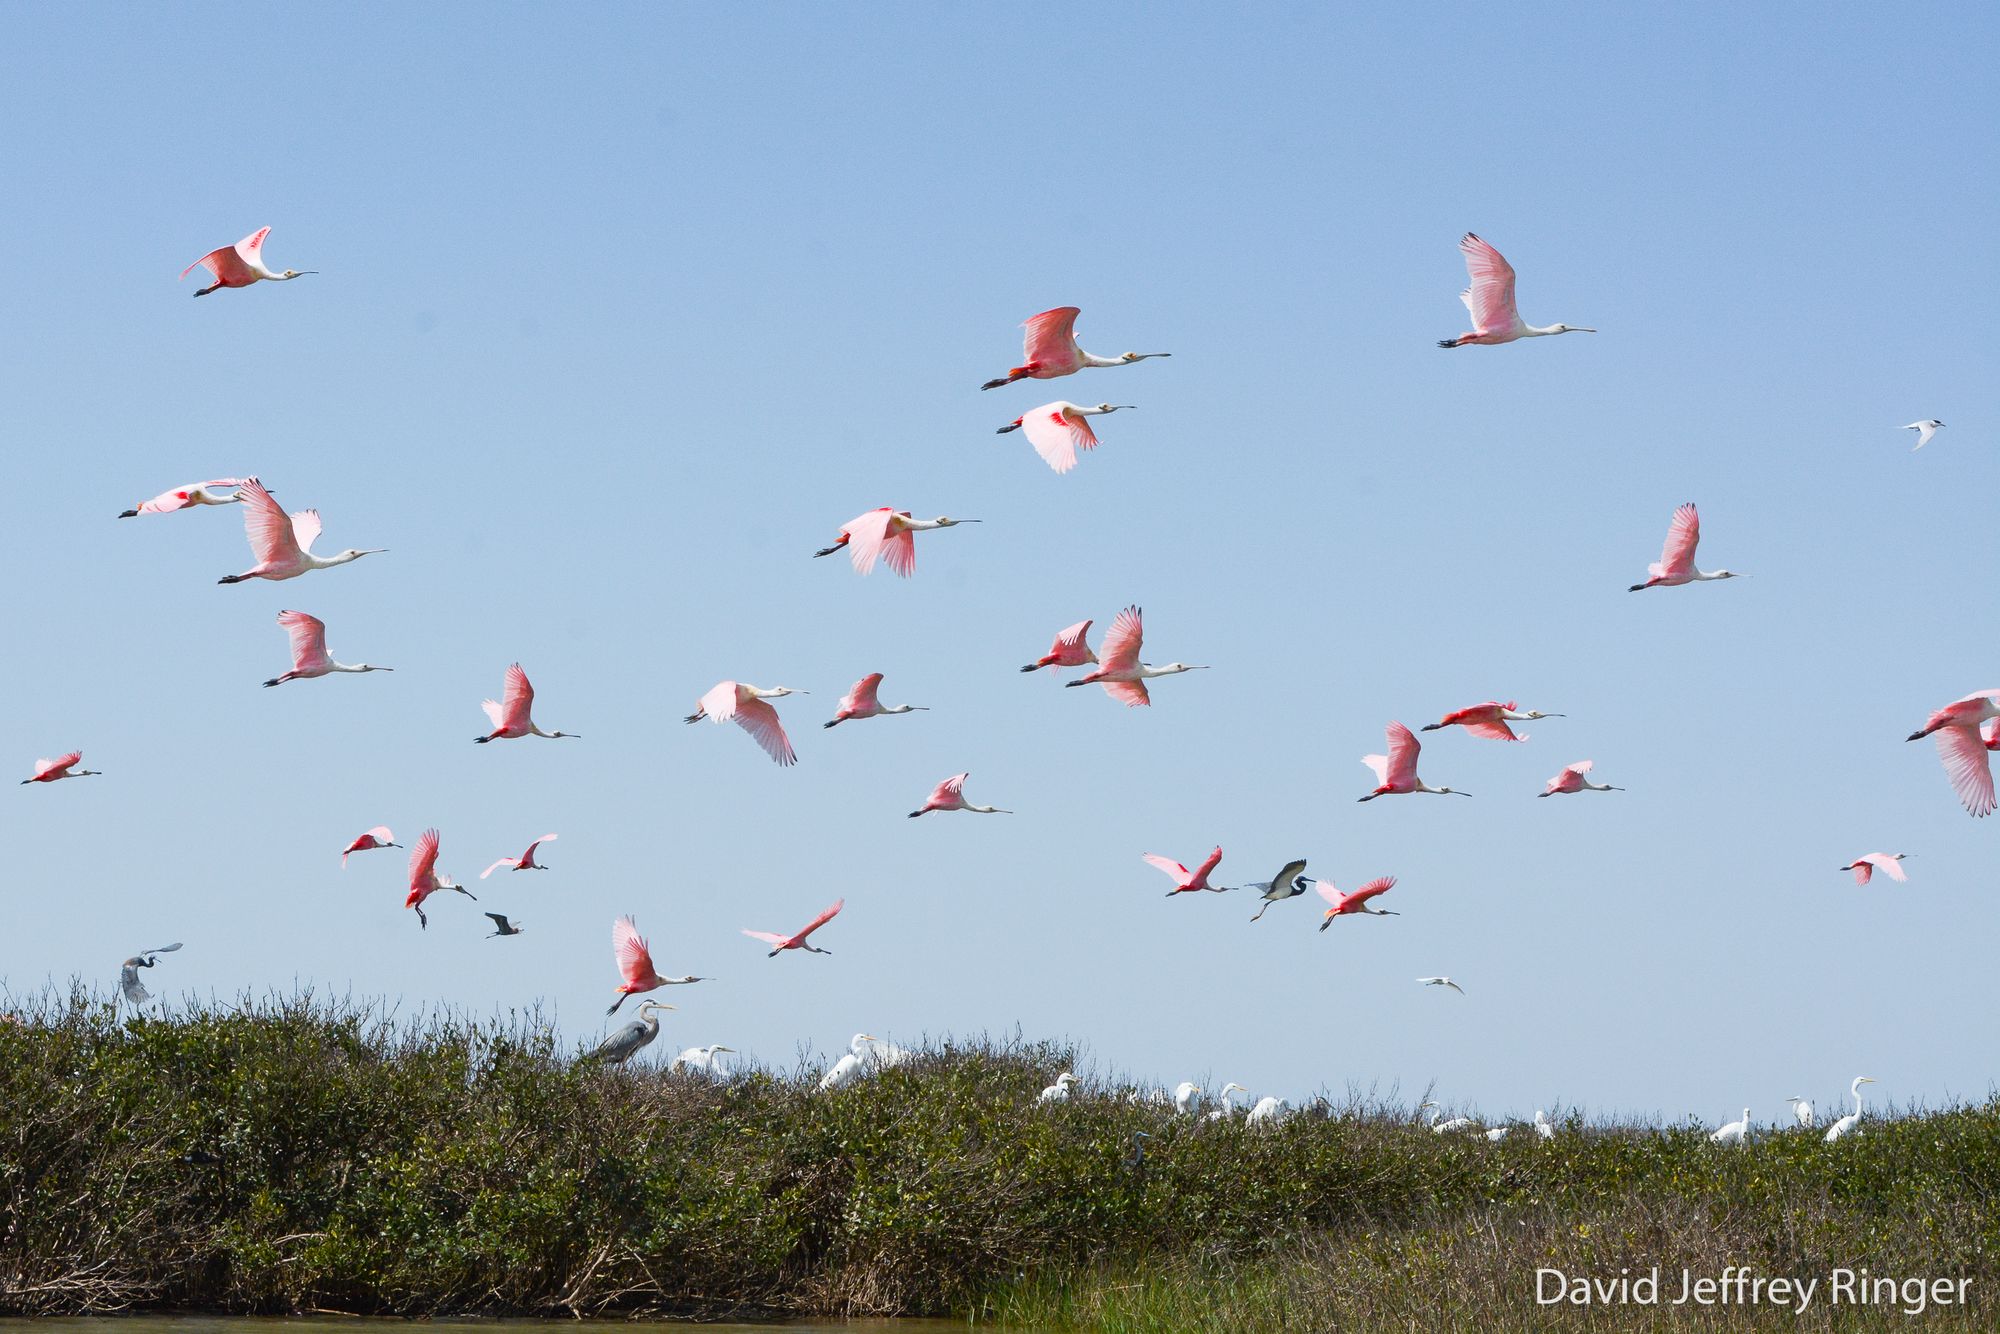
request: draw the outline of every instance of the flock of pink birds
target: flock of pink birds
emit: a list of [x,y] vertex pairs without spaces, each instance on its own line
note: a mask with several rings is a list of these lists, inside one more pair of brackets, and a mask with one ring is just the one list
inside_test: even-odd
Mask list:
[[[311,550],[323,527],[315,510],[287,513],[257,477],[223,477],[174,487],[120,515],[131,518],[210,506],[241,505],[253,564],[218,583],[291,579],[382,551],[350,548],[322,557]],[[1019,670],[1087,668],[1066,685],[1098,685],[1125,706],[1150,706],[1149,681],[1206,668],[1178,661],[1155,666],[1142,661],[1143,616],[1136,605],[1118,613],[1096,651],[1089,646],[1090,619],[1058,631],[1048,651]],[[1933,737],[1950,783],[1971,816],[1986,817],[1996,805],[1990,754],[2000,747],[2000,688],[1972,692],[1934,711],[1908,739]],[[1474,328],[1439,344],[1446,348],[1490,345],[1593,329],[1525,324],[1515,306],[1515,271],[1493,246],[1469,233],[1460,242],[1472,283],[1461,296]],[[1027,320],[1023,361],[983,390],[1167,357],[1169,353],[1090,354],[1076,340],[1077,307],[1058,307]],[[855,572],[867,576],[879,562],[903,578],[916,571],[916,535],[979,521],[945,516],[920,520],[907,511],[883,506],[846,522],[821,557],[845,550]],[[700,697],[686,722],[734,723],[780,766],[797,764],[798,756],[772,701],[806,691],[723,680]],[[1134,406],[1056,401],[1027,410],[998,430],[1019,431],[1054,472],[1066,473],[1100,443],[1089,420]],[[1733,570],[1697,568],[1700,516],[1691,502],[1673,511],[1662,552],[1632,592],[1737,578]],[[1385,754],[1362,757],[1376,782],[1358,801],[1408,794],[1469,795],[1419,777],[1419,737],[1400,721],[1387,724]],[[268,687],[335,674],[393,670],[376,664],[339,662],[328,653],[326,624],[304,612],[285,609],[276,618],[290,640],[291,668],[263,683]],[[1386,876],[1344,894],[1327,881],[1309,881],[1299,861],[1261,885],[1266,908],[1313,885],[1328,904],[1320,929],[1343,915],[1395,915],[1368,904],[1395,884]],[[268,227],[197,260],[215,279],[194,295],[305,276],[309,271],[272,271],[263,260]],[[490,727],[476,742],[577,736],[544,729],[533,719],[534,690],[523,667],[507,667],[500,699],[482,701]],[[630,996],[702,978],[662,976],[632,918],[620,917],[613,926],[613,957],[620,980],[612,1012]],[[1509,724],[1558,716],[1490,700],[1448,713],[1423,732],[1462,728],[1475,737],[1510,742],[1528,739]],[[424,902],[441,890],[476,897],[439,870],[440,835],[431,828],[410,849],[405,904],[427,928]],[[884,673],[872,672],[851,686],[824,727],[924,709],[879,700]],[[1154,853],[1142,858],[1175,881],[1169,895],[1231,888],[1209,882],[1223,855],[1218,846],[1194,869]],[[939,781],[909,818],[946,812],[1011,813],[967,800],[963,771]],[[843,910],[843,898],[791,934],[745,929],[775,955],[788,950],[831,953],[808,939]],[[1578,760],[1548,778],[1540,797],[1622,790],[1594,780],[1591,760]],[[98,775],[73,753],[37,762],[28,784]],[[1902,882],[1904,854],[1869,853],[1844,866],[1864,885],[1876,870]],[[535,858],[554,833],[535,839],[520,856],[495,859],[479,876],[546,869]],[[354,837],[340,856],[400,846],[386,825]],[[487,912],[495,937],[520,934],[520,926],[504,914]],[[1919,421],[1919,447],[1932,438],[1941,421]]]

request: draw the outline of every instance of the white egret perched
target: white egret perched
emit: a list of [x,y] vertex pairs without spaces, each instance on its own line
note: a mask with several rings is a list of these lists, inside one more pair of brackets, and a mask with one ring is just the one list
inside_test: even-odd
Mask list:
[[1307,882],[1301,877],[1307,863],[1305,859],[1298,859],[1287,863],[1272,880],[1264,882],[1254,882],[1241,887],[1259,892],[1264,901],[1251,920],[1257,921],[1273,903],[1301,895],[1305,892]]
[[1797,1096],[1785,1099],[1792,1105],[1795,1116],[1800,1127],[1806,1129],[1813,1129],[1815,1122],[1814,1106],[1809,1100]]
[[1503,1126],[1484,1130],[1484,1136],[1490,1142],[1499,1142],[1504,1139],[1509,1132],[1510,1127]]
[[1855,1101],[1855,1112],[1840,1118],[1829,1127],[1824,1138],[1826,1142],[1831,1143],[1856,1130],[1863,1115],[1863,1105],[1860,1085],[1877,1082],[1870,1077],[1862,1076],[1856,1078],[1851,1085],[1850,1092]]
[[1742,1145],[1747,1141],[1749,1130],[1749,1110],[1747,1106],[1743,1111],[1742,1119],[1725,1124],[1710,1135],[1711,1142],[1721,1145]]
[[1232,1082],[1225,1085],[1220,1094],[1222,1106],[1208,1112],[1204,1117],[1205,1121],[1212,1122],[1231,1119],[1235,1111],[1231,1095],[1237,1091],[1248,1095],[1248,1090],[1243,1086]]
[[718,1054],[737,1050],[719,1043],[682,1050],[668,1066],[670,1071],[678,1070],[714,1076],[726,1074],[723,1064],[717,1060]]
[[1198,1107],[1204,1096],[1203,1091],[1200,1086],[1191,1081],[1182,1081],[1173,1091],[1172,1098],[1176,1113],[1180,1115],[1192,1115]]
[[589,1054],[589,1058],[611,1064],[622,1065],[657,1038],[659,1030],[658,1012],[677,1008],[671,1005],[647,999],[640,1004],[637,1017],[614,1032]]
[[1537,1109],[1534,1115],[1534,1125],[1537,1136],[1543,1140],[1551,1140],[1555,1138],[1555,1127],[1548,1119],[1543,1110]]
[[1245,1125],[1262,1124],[1275,1124],[1288,1118],[1292,1110],[1287,1100],[1279,1097],[1267,1095],[1259,1100],[1245,1118]]
[[1438,1114],[1443,1110],[1434,1102],[1427,1101],[1419,1105],[1419,1112],[1428,1109],[1433,1110],[1433,1115],[1428,1124],[1430,1129],[1436,1133],[1471,1130],[1476,1128],[1476,1124],[1472,1119],[1465,1117],[1456,1117],[1440,1120]]
[[183,946],[179,941],[165,946],[146,950],[122,962],[120,980],[120,989],[126,1001],[136,1007],[151,999],[151,994],[140,981],[137,969],[156,967],[158,954],[179,951]]
[[822,1091],[843,1087],[870,1072],[872,1063],[869,1058],[870,1045],[878,1041],[874,1036],[864,1033],[856,1033],[851,1040],[849,1051],[824,1073],[817,1087]]
[[1058,1075],[1055,1083],[1042,1089],[1037,1099],[1038,1103],[1066,1102],[1070,1099],[1070,1088],[1080,1081],[1072,1072],[1064,1071]]

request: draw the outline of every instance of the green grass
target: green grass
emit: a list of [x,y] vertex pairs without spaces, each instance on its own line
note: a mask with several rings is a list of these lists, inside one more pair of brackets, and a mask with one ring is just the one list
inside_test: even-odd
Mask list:
[[[38,1314],[145,1308],[405,1314],[954,1315],[1030,1327],[1130,1331],[1424,1328],[1697,1328],[1684,1312],[1569,1313],[1533,1305],[1536,1266],[1615,1275],[1620,1265],[1809,1275],[1864,1264],[1879,1274],[1970,1278],[1979,1303],[2000,1268],[2000,1103],[1877,1122],[1849,1142],[1780,1134],[1739,1150],[1711,1147],[1701,1129],[1570,1127],[1553,1143],[1438,1136],[1400,1112],[1354,1107],[1265,1129],[1199,1124],[1088,1086],[1069,1106],[1037,1108],[1033,1098],[1074,1053],[1045,1043],[950,1046],[833,1095],[813,1092],[811,1073],[754,1072],[727,1084],[577,1063],[531,1020],[393,1019],[363,1007],[309,997],[127,1020],[79,995],[44,1000],[0,1028],[0,1312]],[[1143,1171],[1127,1164],[1135,1129],[1152,1134]],[[1823,1309],[1785,1327],[1818,1329]]]

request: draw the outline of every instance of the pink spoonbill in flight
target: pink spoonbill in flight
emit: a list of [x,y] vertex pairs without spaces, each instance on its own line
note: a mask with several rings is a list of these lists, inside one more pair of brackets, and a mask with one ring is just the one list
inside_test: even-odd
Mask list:
[[1211,885],[1208,879],[1223,857],[1223,850],[1218,844],[1192,873],[1183,863],[1155,854],[1142,854],[1142,860],[1166,874],[1175,882],[1175,888],[1167,892],[1169,897],[1182,893],[1203,891],[1226,892],[1230,887]]
[[1598,332],[1591,328],[1559,324],[1543,327],[1530,326],[1521,319],[1515,301],[1515,271],[1494,247],[1470,231],[1460,241],[1471,284],[1460,295],[1475,325],[1472,331],[1438,343],[1441,348],[1508,343],[1519,339],[1577,332]]
[[692,724],[705,718],[717,724],[735,721],[780,766],[795,765],[797,758],[774,707],[768,703],[768,699],[809,692],[781,686],[767,689],[733,681],[722,681],[700,697],[695,712],[683,718],[685,723]]
[[1520,712],[1515,701],[1506,702],[1488,701],[1447,713],[1439,722],[1425,725],[1420,730],[1426,732],[1439,730],[1453,726],[1462,726],[1472,735],[1489,739],[1508,741],[1526,741],[1528,737],[1526,733],[1516,734],[1507,724],[1511,721],[1528,721],[1565,715],[1531,710]]
[[1096,669],[1064,684],[1071,687],[1097,683],[1103,686],[1107,694],[1131,707],[1150,705],[1150,697],[1145,680],[1207,668],[1175,661],[1159,667],[1139,662],[1143,634],[1142,611],[1136,606],[1130,606],[1120,613],[1103,639],[1100,662]]
[[963,786],[969,776],[969,772],[958,774],[944,780],[936,786],[921,808],[909,813],[908,818],[915,818],[932,811],[965,811],[977,813],[1014,813],[999,808],[969,804],[963,796]]
[[37,760],[32,778],[21,780],[22,786],[31,783],[48,783],[65,779],[89,776],[101,776],[101,772],[74,768],[82,759],[80,750],[55,758],[42,758]]
[[436,872],[440,841],[438,832],[435,828],[426,830],[412,850],[409,862],[409,886],[404,907],[416,910],[422,928],[427,928],[427,918],[422,907],[423,902],[434,893],[448,890],[460,893],[476,901],[476,896],[447,876]]
[[323,529],[317,510],[304,510],[288,516],[257,477],[244,479],[239,493],[244,499],[246,533],[257,563],[245,572],[220,578],[218,584],[234,584],[253,579],[280,580],[295,578],[306,572],[346,564],[368,554],[380,554],[387,549],[348,550],[322,558],[309,550]]
[[773,946],[766,957],[775,957],[784,950],[801,950],[828,955],[832,952],[808,943],[808,937],[842,911],[845,902],[843,897],[826,909],[799,931],[789,936],[743,928],[742,934],[757,939]]
[[618,997],[606,1013],[615,1013],[628,997],[664,986],[696,983],[707,979],[697,976],[666,977],[657,973],[647,941],[639,935],[634,918],[622,915],[613,922],[614,958],[623,980],[617,989]]
[[516,871],[549,869],[533,860],[537,849],[542,843],[556,840],[558,835],[551,833],[542,836],[530,844],[525,852],[518,858],[506,858],[498,859],[482,871],[479,878],[486,879],[495,871],[504,868]]
[[394,669],[364,663],[351,665],[335,662],[326,650],[324,623],[311,615],[293,610],[284,610],[277,615],[277,623],[289,632],[293,662],[292,670],[262,683],[266,687],[273,687],[294,679],[311,679],[335,673],[361,673]]
[[167,491],[121,513],[119,518],[128,518],[148,514],[172,512],[195,506],[216,506],[242,502],[245,498],[239,490],[246,478],[220,478],[190,483]]
[[884,677],[883,673],[875,672],[861,678],[842,699],[834,718],[822,726],[829,729],[844,721],[863,719],[893,714],[904,714],[914,711],[928,711],[928,706],[913,706],[909,705],[885,706],[878,701],[878,689]]
[[1612,791],[1625,789],[1590,781],[1587,776],[1595,766],[1593,761],[1585,760],[1568,765],[1556,775],[1547,781],[1544,792],[1536,795],[1540,797],[1586,791]]
[[1099,442],[1087,419],[1091,416],[1107,414],[1135,406],[1103,403],[1092,407],[1059,401],[1036,407],[995,432],[1002,435],[1020,429],[1039,455],[1058,474],[1065,474],[1076,466],[1079,450],[1093,449]]
[[1660,561],[1648,566],[1649,578],[1643,583],[1631,586],[1628,591],[1639,591],[1658,586],[1678,586],[1693,582],[1718,580],[1740,577],[1737,573],[1724,569],[1708,572],[1698,570],[1694,564],[1695,551],[1700,537],[1699,517],[1694,503],[1686,503],[1677,509],[1672,518]]
[[386,826],[377,826],[356,837],[341,852],[341,863],[344,870],[348,856],[356,852],[402,846],[393,841],[392,831]]
[[474,740],[481,745],[497,739],[515,739],[531,735],[551,739],[578,739],[579,734],[545,731],[532,720],[531,713],[535,692],[522,667],[516,662],[506,670],[502,701],[484,700],[481,706],[495,730]]
[[1392,721],[1386,729],[1388,755],[1365,755],[1360,761],[1375,773],[1379,785],[1370,793],[1356,800],[1365,802],[1384,795],[1416,793],[1471,795],[1448,787],[1431,787],[1417,777],[1416,768],[1421,747],[1415,735],[1399,721]]
[[1908,854],[1871,853],[1857,858],[1850,864],[1838,869],[1852,872],[1857,885],[1869,885],[1873,873],[1878,869],[1890,878],[1900,883],[1907,882],[1907,874],[1899,864]]
[[1085,620],[1058,632],[1048,653],[1019,669],[1024,673],[1036,671],[1046,667],[1070,667],[1098,663],[1098,657],[1085,640],[1093,620]]
[[246,287],[260,281],[287,281],[318,271],[270,270],[263,258],[263,246],[271,229],[267,225],[231,246],[218,248],[189,265],[180,276],[182,280],[197,267],[206,268],[217,281],[193,292],[197,298],[220,289]]
[[914,519],[908,511],[897,511],[884,507],[863,514],[842,527],[835,543],[814,553],[816,559],[849,547],[852,567],[863,576],[870,573],[879,557],[897,576],[908,577],[915,567],[914,533],[983,521],[976,519],[959,519],[943,516],[929,520]]
[[1080,307],[1059,307],[1038,314],[1025,321],[1024,364],[1014,368],[1004,377],[989,381],[980,386],[987,391],[1024,378],[1047,379],[1069,375],[1087,367],[1108,367],[1125,365],[1146,359],[1171,356],[1167,353],[1144,354],[1129,352],[1114,358],[1098,357],[1083,350],[1075,335],[1074,326]]
[[1342,894],[1330,881],[1322,880],[1314,881],[1314,887],[1321,897],[1331,905],[1325,912],[1319,930],[1325,931],[1337,917],[1348,915],[1401,915],[1395,911],[1368,907],[1368,901],[1392,889],[1396,882],[1395,877],[1382,877],[1366,883],[1354,891]]
[[1988,740],[1994,733],[1981,730],[1991,719],[2000,718],[2000,689],[1977,691],[1950,703],[1930,715],[1924,726],[1907,737],[1911,742],[1932,735],[1949,778],[1965,809],[1975,817],[1983,817],[1994,811],[1996,803]]

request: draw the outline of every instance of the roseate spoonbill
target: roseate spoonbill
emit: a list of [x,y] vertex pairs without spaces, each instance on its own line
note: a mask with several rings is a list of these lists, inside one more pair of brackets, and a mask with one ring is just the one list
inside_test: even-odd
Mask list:
[[1463,989],[1452,978],[1445,976],[1429,976],[1416,978],[1421,985],[1439,987],[1447,987],[1463,995]]
[[1255,1104],[1245,1118],[1245,1125],[1275,1124],[1287,1118],[1292,1110],[1287,1100],[1273,1095],[1266,1095]]
[[409,861],[409,886],[404,907],[415,909],[420,921],[420,928],[427,928],[427,918],[421,906],[432,893],[448,890],[460,893],[477,902],[476,895],[435,870],[439,852],[439,833],[434,827],[424,832],[413,849]]
[[610,1064],[622,1065],[657,1038],[659,1030],[658,1012],[674,1010],[675,1006],[649,999],[641,1002],[638,1008],[638,1017],[619,1028],[588,1054],[587,1059],[594,1059]]
[[915,818],[932,811],[964,811],[976,813],[1015,813],[998,808],[970,804],[965,801],[962,790],[965,780],[970,776],[968,772],[958,774],[944,780],[936,786],[921,808],[908,814],[908,818]]
[[880,1041],[872,1035],[857,1032],[850,1041],[850,1050],[825,1072],[817,1086],[819,1090],[824,1091],[844,1086],[871,1072],[875,1065],[871,1055],[871,1044]]
[[489,918],[494,924],[495,930],[489,933],[486,938],[511,936],[521,934],[522,928],[518,923],[510,921],[505,914],[484,911],[483,915]]
[[484,744],[496,739],[514,739],[531,735],[548,739],[578,739],[579,734],[545,731],[532,721],[531,713],[535,692],[522,667],[516,662],[508,668],[505,675],[502,701],[484,700],[481,706],[494,728],[489,734],[474,738],[476,743]]
[[722,1053],[733,1053],[736,1049],[720,1044],[710,1044],[682,1050],[668,1066],[669,1072],[678,1070],[712,1076],[726,1074],[722,1063],[715,1058]]
[[1598,332],[1591,328],[1559,324],[1543,327],[1530,326],[1520,318],[1515,301],[1515,271],[1494,247],[1470,231],[1460,241],[1471,284],[1460,296],[1470,314],[1474,329],[1455,338],[1439,341],[1440,348],[1508,343],[1523,338],[1578,332]]
[[1183,1081],[1174,1088],[1172,1097],[1176,1115],[1193,1115],[1204,1095],[1200,1086],[1191,1081]]
[[1150,705],[1150,697],[1144,680],[1208,668],[1175,662],[1158,667],[1139,662],[1142,640],[1142,611],[1136,606],[1129,606],[1120,613],[1102,641],[1103,652],[1100,664],[1095,670],[1064,684],[1071,687],[1097,683],[1103,686],[1107,694],[1131,707]]
[[1209,876],[1222,859],[1223,851],[1218,844],[1194,871],[1190,872],[1186,866],[1169,858],[1154,854],[1142,854],[1142,860],[1166,874],[1175,881],[1175,888],[1167,892],[1169,897],[1182,893],[1206,890],[1212,892],[1227,892],[1230,887],[1209,885]]
[[1721,1145],[1741,1145],[1746,1142],[1749,1130],[1749,1110],[1746,1106],[1740,1120],[1724,1124],[1710,1135],[1710,1142]]
[[1025,321],[1024,364],[1013,368],[1005,377],[988,381],[980,387],[985,390],[995,389],[1024,378],[1047,379],[1068,375],[1087,367],[1107,367],[1124,365],[1150,358],[1167,357],[1169,353],[1140,354],[1131,351],[1114,358],[1098,357],[1083,350],[1074,333],[1074,323],[1081,309],[1076,307],[1059,307],[1034,315]]
[[1981,724],[1979,734],[1982,743],[1988,751],[2000,750],[2000,717],[1996,717]]
[[802,949],[812,953],[831,954],[828,950],[811,945],[807,940],[811,935],[843,910],[845,902],[843,898],[836,901],[800,930],[789,936],[774,933],[743,929],[742,934],[757,939],[773,946],[766,957],[776,957],[781,951]]
[[1813,1129],[1815,1122],[1814,1108],[1810,1100],[1795,1096],[1786,1098],[1787,1103],[1792,1104],[1792,1109],[1799,1126],[1804,1129]]
[[172,512],[195,506],[216,506],[242,502],[245,498],[239,490],[245,478],[220,478],[206,481],[189,483],[167,491],[119,514],[120,519],[148,514]]
[[120,977],[120,988],[124,998],[130,1005],[137,1006],[151,999],[151,994],[140,981],[138,969],[156,967],[158,955],[177,951],[183,948],[182,943],[176,942],[166,946],[145,950],[123,961]]
[[520,857],[498,859],[482,871],[479,878],[486,879],[495,871],[504,867],[516,871],[549,869],[534,861],[536,851],[542,843],[557,840],[558,834],[549,833],[532,842]]
[[1718,580],[1739,577],[1738,573],[1725,569],[1705,573],[1694,566],[1695,551],[1700,537],[1699,517],[1694,503],[1686,503],[1677,509],[1672,518],[1660,561],[1648,566],[1649,578],[1643,583],[1631,586],[1628,591],[1639,591],[1658,586],[1677,586],[1693,582]]
[[1856,1130],[1863,1116],[1862,1084],[1878,1082],[1870,1077],[1863,1076],[1855,1078],[1850,1087],[1850,1092],[1855,1101],[1855,1109],[1853,1113],[1841,1117],[1829,1127],[1824,1137],[1824,1142],[1831,1143]]
[[369,554],[381,554],[388,549],[347,550],[322,558],[309,550],[323,529],[317,510],[304,510],[288,516],[257,477],[245,479],[239,489],[245,505],[245,531],[257,563],[245,572],[218,579],[219,584],[234,584],[252,579],[283,580],[298,577],[306,572],[346,564]]
[[1524,741],[1528,739],[1527,733],[1517,734],[1506,725],[1510,721],[1527,721],[1566,716],[1533,710],[1520,712],[1515,701],[1503,703],[1489,701],[1448,713],[1438,722],[1424,725],[1420,730],[1426,732],[1462,725],[1472,735],[1489,739],[1508,741]]
[[1875,870],[1879,869],[1890,878],[1898,882],[1907,882],[1907,875],[1899,863],[1909,854],[1870,853],[1855,859],[1853,862],[1838,869],[1852,871],[1857,885],[1868,885]]
[[1417,793],[1471,795],[1448,787],[1433,788],[1417,777],[1416,770],[1421,747],[1415,735],[1399,721],[1392,721],[1386,729],[1388,755],[1369,755],[1362,757],[1361,762],[1375,773],[1378,785],[1372,792],[1356,800],[1364,802],[1386,795]]
[[1913,448],[1914,452],[1930,442],[1938,430],[1944,427],[1945,423],[1934,419],[1927,419],[1908,424],[1905,428],[1919,432],[1917,442]]
[[1058,632],[1049,652],[1034,662],[1021,667],[1020,671],[1027,673],[1051,666],[1066,667],[1098,663],[1098,657],[1085,640],[1093,621],[1087,619]]
[[89,776],[101,776],[101,772],[74,768],[81,760],[81,751],[76,751],[57,758],[41,758],[36,761],[34,774],[31,778],[21,781],[21,785],[32,783],[48,783],[65,779]]
[[1055,1083],[1042,1089],[1037,1099],[1037,1103],[1069,1102],[1071,1087],[1080,1081],[1072,1072],[1064,1071],[1057,1076]]
[[1135,405],[1113,405],[1105,403],[1091,407],[1058,400],[1033,409],[996,431],[999,435],[1021,430],[1044,461],[1060,475],[1076,467],[1079,450],[1093,449],[1099,442],[1086,418],[1126,409],[1133,409]]
[[218,248],[189,265],[180,276],[182,280],[197,267],[206,268],[217,281],[194,292],[194,296],[201,297],[221,288],[246,287],[258,281],[286,281],[318,272],[287,270],[275,272],[266,266],[263,257],[263,245],[271,229],[267,225],[231,246]]
[[1208,1122],[1213,1122],[1231,1119],[1236,1111],[1231,1094],[1240,1092],[1247,1096],[1249,1092],[1244,1086],[1232,1082],[1225,1085],[1219,1095],[1222,1106],[1208,1112],[1203,1119]]
[[1537,1136],[1543,1140],[1554,1140],[1556,1133],[1555,1126],[1550,1122],[1542,1109],[1537,1109],[1534,1115],[1534,1125]]
[[1910,742],[1935,733],[1937,749],[1953,787],[1968,813],[1982,818],[1996,809],[1995,789],[1990,766],[1988,732],[1982,733],[1983,724],[2000,716],[2000,688],[1967,694],[1931,714],[1923,727],[1908,736]]
[[349,855],[356,852],[376,849],[403,846],[394,842],[391,830],[385,826],[377,826],[356,837],[342,850],[341,863],[344,870]]
[[822,726],[829,729],[842,722],[893,714],[904,714],[914,711],[928,711],[928,706],[913,706],[909,705],[885,706],[880,704],[877,692],[885,674],[876,671],[860,679],[842,699],[834,718]]
[[699,698],[695,712],[683,718],[685,723],[692,724],[706,718],[717,724],[733,721],[753,738],[771,758],[782,766],[795,765],[797,758],[775,709],[765,700],[809,692],[781,686],[767,689],[733,681],[723,681]]
[[1357,890],[1343,894],[1330,880],[1317,880],[1312,883],[1318,894],[1331,905],[1325,912],[1319,929],[1324,932],[1337,917],[1345,915],[1401,915],[1395,911],[1368,907],[1368,901],[1390,890],[1396,883],[1395,877],[1381,877],[1364,884]]
[[325,624],[312,615],[293,610],[284,610],[277,614],[276,622],[289,632],[293,662],[292,670],[262,683],[266,687],[273,687],[294,679],[311,679],[335,673],[361,673],[394,669],[364,663],[350,665],[333,661],[325,648]]
[[698,976],[665,977],[657,973],[647,942],[638,933],[634,919],[628,915],[614,920],[612,935],[615,962],[624,980],[617,988],[618,997],[605,1013],[614,1014],[629,996],[649,991],[661,986],[693,984],[706,979]]
[[1242,887],[1247,890],[1257,890],[1264,901],[1251,921],[1259,920],[1270,905],[1303,894],[1307,883],[1302,875],[1307,863],[1306,859],[1298,859],[1286,863],[1281,870],[1272,880],[1265,882],[1253,882]]
[[1567,766],[1555,776],[1547,781],[1544,792],[1536,795],[1540,797],[1584,791],[1602,791],[1625,790],[1614,786],[1591,782],[1586,776],[1593,768],[1594,761],[1584,760]]
[[884,507],[864,513],[842,527],[835,543],[814,553],[816,558],[827,556],[849,546],[853,568],[862,575],[870,574],[877,559],[881,559],[899,576],[908,577],[915,569],[914,533],[983,521],[976,519],[959,519],[943,516],[930,520],[914,519],[908,511],[897,511]]

